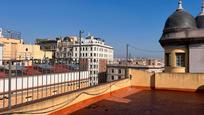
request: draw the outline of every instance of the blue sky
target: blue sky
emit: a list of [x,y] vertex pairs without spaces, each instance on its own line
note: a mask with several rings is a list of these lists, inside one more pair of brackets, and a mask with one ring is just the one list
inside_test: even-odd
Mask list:
[[[178,0],[0,0],[0,27],[8,28],[14,30],[21,32],[24,40],[28,43],[33,43],[36,38],[54,38],[58,36],[74,35],[78,35],[80,29],[86,32],[84,36],[89,32],[97,37],[100,37],[106,40],[106,42],[114,47],[115,51],[116,57],[120,57],[125,56],[125,44],[129,43],[135,47],[146,49],[159,50],[163,50],[158,42],[162,33],[163,27],[166,20],[168,16],[174,12],[177,7]],[[183,7],[195,17],[200,11],[201,7],[201,0],[183,0]],[[132,56],[140,56],[161,57],[164,55],[161,53],[142,52],[131,49],[130,51]]]

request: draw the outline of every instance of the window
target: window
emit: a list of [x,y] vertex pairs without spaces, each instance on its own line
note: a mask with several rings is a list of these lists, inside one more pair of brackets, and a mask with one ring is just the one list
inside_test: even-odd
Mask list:
[[112,76],[112,80],[114,80],[114,76]]
[[170,63],[171,58],[170,57],[170,53],[166,53],[165,56],[165,60],[166,66],[170,66],[170,65],[171,61]]
[[114,73],[114,69],[112,69],[112,73]]
[[185,53],[176,53],[176,66],[179,67],[185,67]]
[[120,68],[118,71],[119,75],[120,74],[122,73]]

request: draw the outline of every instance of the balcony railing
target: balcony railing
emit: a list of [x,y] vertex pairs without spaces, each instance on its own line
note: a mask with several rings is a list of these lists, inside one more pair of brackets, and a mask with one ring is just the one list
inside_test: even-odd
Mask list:
[[[89,72],[87,71],[80,71],[80,76],[78,70],[73,71],[66,67],[68,66],[62,64],[46,65],[46,66],[42,64],[33,64],[30,66],[22,66],[23,62],[19,62],[7,61],[1,66],[0,75],[0,112],[5,111],[28,104],[44,100],[61,95],[74,91],[84,88],[86,88],[90,86],[90,79]],[[16,64],[14,65],[11,64]]]

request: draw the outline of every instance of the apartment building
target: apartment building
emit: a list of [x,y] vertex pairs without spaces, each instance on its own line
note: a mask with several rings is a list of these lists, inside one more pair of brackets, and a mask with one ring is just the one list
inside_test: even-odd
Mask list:
[[[112,63],[113,61],[113,56],[114,54],[113,47],[110,46],[105,44],[105,41],[100,38],[96,38],[93,36],[89,36],[85,38],[82,38],[81,43],[81,64],[80,68],[88,68],[86,69],[90,71],[90,85],[96,85],[100,82],[103,82],[105,79],[106,81],[106,65]],[[57,42],[56,58],[66,60],[66,63],[73,62],[79,63],[79,56],[80,58],[79,51],[80,47],[79,40],[78,38],[74,36],[71,36]]]
[[109,64],[111,65],[107,65],[107,82],[116,81],[114,80],[124,79],[126,76],[126,66],[125,65],[113,64]]
[[3,44],[0,44],[0,65],[2,65],[3,59]]
[[147,66],[143,65],[127,64],[129,65],[125,64],[111,64],[107,65],[107,82],[109,82],[121,79],[128,77],[129,77],[131,76],[126,76],[128,73],[127,68],[130,68],[139,70],[148,72],[153,73],[162,73],[164,71],[164,67],[162,66],[153,66],[149,65]]
[[54,39],[56,40],[50,39],[43,39],[37,38],[39,39],[36,39],[35,43],[36,45],[40,45],[40,49],[44,51],[51,51],[53,54],[53,56],[51,57],[55,58],[55,54],[57,47],[57,40],[61,39],[59,38]]
[[14,60],[20,61],[22,60],[39,59],[43,60],[41,59],[47,58],[51,59],[52,57],[52,52],[48,51],[45,51],[41,50],[39,45],[27,44],[25,44],[21,38],[20,32],[17,32],[4,29],[0,28],[0,44],[4,45],[3,46],[2,51],[3,49],[2,55],[2,59],[3,61]]
[[69,64],[73,62],[73,58],[72,60],[73,54],[73,45],[77,44],[78,42],[77,40],[79,39],[75,36],[68,36],[70,37],[65,37],[57,40],[57,48],[55,54],[56,59],[59,60],[63,61],[63,63]]

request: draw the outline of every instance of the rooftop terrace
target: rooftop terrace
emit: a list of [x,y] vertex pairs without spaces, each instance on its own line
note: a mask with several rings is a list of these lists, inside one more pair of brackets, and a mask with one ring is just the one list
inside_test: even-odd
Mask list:
[[[171,91],[163,91],[159,90],[157,91],[138,88],[131,87],[133,88],[128,87],[117,91],[113,93],[109,96],[92,104],[90,103],[86,103],[86,106],[70,114],[73,115],[125,115],[203,115],[204,111],[204,94],[200,93],[191,93]],[[68,107],[66,112],[70,112]],[[82,106],[85,104],[81,102]],[[80,105],[79,103],[78,106]]]
[[[38,114],[45,115],[43,114],[58,115],[65,115],[69,114],[78,115],[84,114],[85,115],[110,115],[114,114],[119,115],[125,115],[123,114],[132,115],[134,114],[145,115],[202,115],[204,111],[204,93],[199,91],[204,91],[204,74],[189,74],[161,73],[150,73],[133,69],[129,69],[127,74],[132,75],[132,78],[128,78],[115,81],[108,83],[102,84],[95,86],[87,86],[82,88],[78,88],[77,84],[67,85],[60,85],[54,89],[73,89],[71,90],[62,90],[56,95],[51,96],[48,98],[36,101],[29,101],[18,107],[12,108],[10,112],[14,114]],[[7,110],[3,112],[9,113]]]

